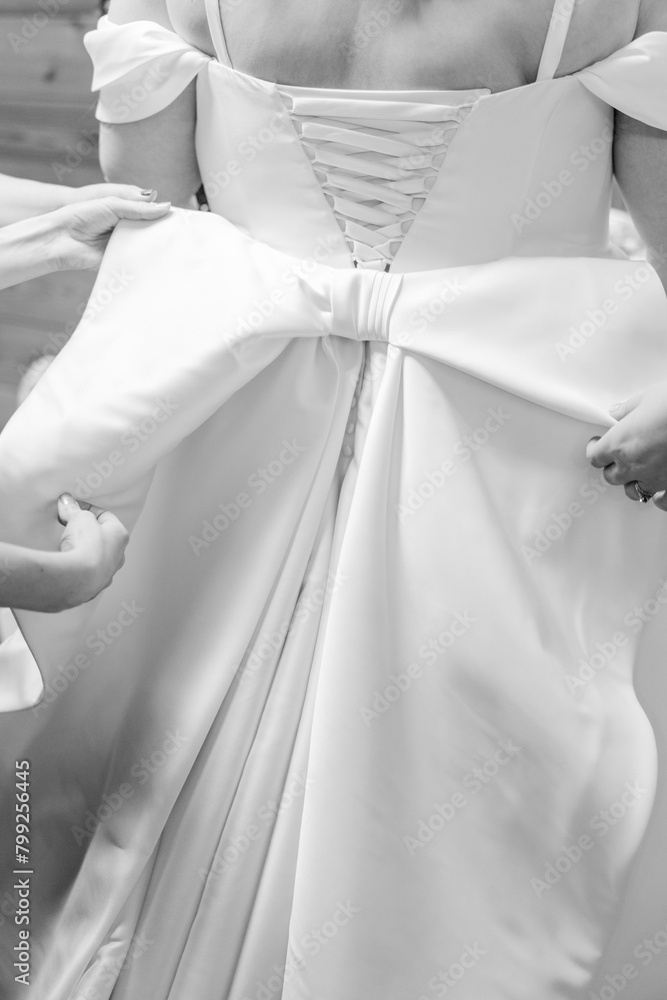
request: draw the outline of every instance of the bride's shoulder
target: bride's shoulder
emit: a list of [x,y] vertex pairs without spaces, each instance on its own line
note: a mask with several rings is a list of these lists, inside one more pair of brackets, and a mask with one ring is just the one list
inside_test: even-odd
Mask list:
[[110,0],[108,11],[110,20],[118,24],[122,24],[142,20],[153,21],[167,28],[172,28],[168,12],[168,0]]
[[[569,0],[569,5],[573,8],[571,24],[558,76],[575,73],[592,64],[606,58],[632,41],[637,35],[641,8],[645,0]],[[659,0],[662,6],[667,6],[667,0]],[[568,0],[558,2],[567,4]]]
[[152,21],[176,33],[187,42],[210,55],[214,54],[206,19],[203,0],[110,0],[109,11],[110,20],[117,24],[121,24],[142,20]]

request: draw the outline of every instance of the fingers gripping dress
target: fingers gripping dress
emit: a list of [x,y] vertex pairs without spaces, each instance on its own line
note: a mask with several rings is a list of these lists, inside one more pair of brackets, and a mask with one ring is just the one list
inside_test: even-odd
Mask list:
[[[608,406],[667,374],[667,303],[651,266],[615,257],[608,245],[613,108],[667,130],[667,34],[652,32],[578,74],[555,79],[568,17],[555,14],[536,83],[506,92],[356,92],[280,86],[247,76],[230,66],[214,4],[209,5],[217,59],[149,21],[117,26],[105,19],[85,41],[93,58],[101,121],[135,121],[160,111],[197,78],[197,159],[213,214],[176,211],[156,224],[123,223],[114,234],[81,325],[0,438],[1,518],[8,539],[57,548],[53,501],[65,489],[115,511],[132,532],[126,565],[93,603],[56,616],[16,612],[21,631],[0,649],[3,791],[12,802],[15,760],[31,761],[32,987],[40,1000],[272,1000],[429,1000],[455,991],[459,1000],[604,1000],[621,981],[627,1000],[659,1000],[664,973],[659,943],[667,925],[664,780],[667,518],[629,502],[584,461],[585,443],[611,423]],[[3,996],[23,996],[12,966],[17,927],[2,926]],[[2,815],[4,883],[13,898],[13,811]]]

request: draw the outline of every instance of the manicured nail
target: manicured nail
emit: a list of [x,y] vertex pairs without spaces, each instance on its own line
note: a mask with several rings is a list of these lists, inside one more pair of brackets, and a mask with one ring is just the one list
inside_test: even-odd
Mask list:
[[65,493],[60,496],[59,500],[62,504],[67,506],[72,505],[76,505],[76,501],[72,495],[68,493]]

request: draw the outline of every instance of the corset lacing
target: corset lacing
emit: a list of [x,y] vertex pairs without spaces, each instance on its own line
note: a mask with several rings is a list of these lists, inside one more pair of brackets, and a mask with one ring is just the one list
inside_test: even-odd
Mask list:
[[437,176],[457,127],[470,113],[484,91],[458,92],[444,95],[451,103],[442,103],[443,95],[438,94],[438,103],[416,103],[410,100],[302,95],[298,89],[283,86],[279,89],[326,197],[343,231],[356,266],[387,270]]

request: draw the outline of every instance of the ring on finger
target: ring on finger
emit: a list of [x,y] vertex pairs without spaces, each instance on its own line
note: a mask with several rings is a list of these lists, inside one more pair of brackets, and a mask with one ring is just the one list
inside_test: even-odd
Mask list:
[[653,494],[643,489],[640,485],[638,481],[634,481],[634,489],[640,502],[644,504],[648,503],[652,498]]

